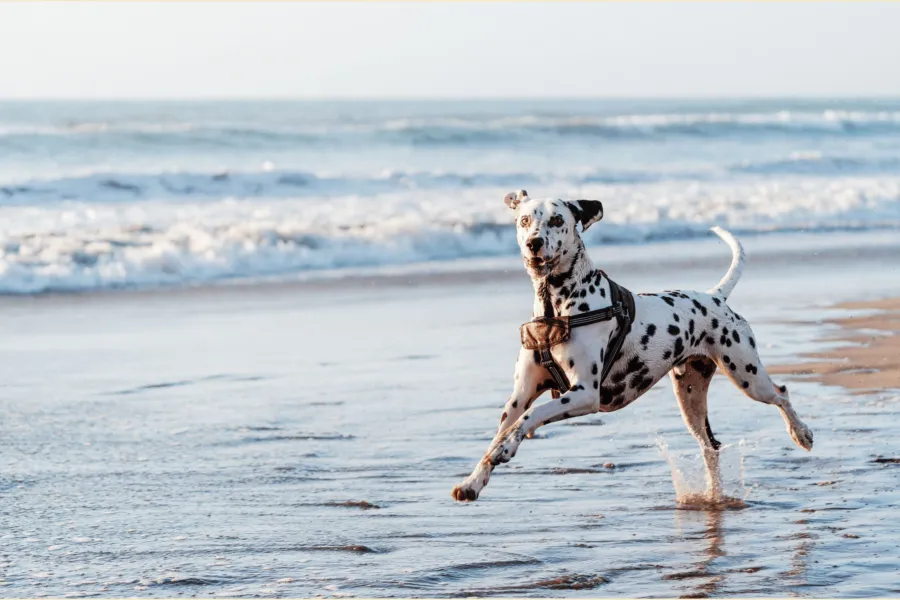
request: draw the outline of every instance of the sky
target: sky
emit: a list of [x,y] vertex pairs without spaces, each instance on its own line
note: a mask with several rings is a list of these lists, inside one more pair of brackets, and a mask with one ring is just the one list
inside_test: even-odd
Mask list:
[[416,98],[838,96],[900,95],[900,3],[394,3],[100,3],[0,2],[0,99],[47,98]]

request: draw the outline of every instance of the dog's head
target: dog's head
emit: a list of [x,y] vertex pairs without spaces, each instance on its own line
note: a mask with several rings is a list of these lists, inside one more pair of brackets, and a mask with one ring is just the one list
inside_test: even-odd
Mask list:
[[542,277],[554,272],[562,264],[566,264],[573,256],[575,250],[580,244],[580,237],[577,228],[578,223],[584,231],[591,225],[603,217],[602,202],[593,200],[578,200],[568,201],[549,199],[530,199],[525,189],[505,195],[504,201],[508,207],[514,210],[516,215],[517,239],[526,267],[533,276]]

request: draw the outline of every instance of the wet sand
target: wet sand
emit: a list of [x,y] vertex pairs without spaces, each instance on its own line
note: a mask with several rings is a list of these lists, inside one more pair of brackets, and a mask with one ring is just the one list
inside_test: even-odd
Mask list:
[[851,315],[825,319],[825,324],[833,326],[823,331],[822,339],[832,347],[824,351],[803,354],[801,362],[775,366],[769,370],[774,374],[786,374],[849,389],[861,393],[880,393],[886,390],[900,390],[900,311],[900,298],[889,298],[881,300],[839,303],[834,308],[838,311]]
[[[519,324],[530,315],[530,283],[512,272],[498,277],[457,275],[390,283],[239,286],[180,291],[3,299],[0,417],[0,594],[11,597],[88,596],[118,597],[491,596],[889,596],[899,594],[900,528],[895,515],[900,495],[900,395],[888,388],[864,395],[801,378],[791,383],[793,405],[817,435],[812,454],[794,447],[776,410],[747,399],[724,378],[716,377],[710,390],[712,428],[725,447],[722,460],[726,492],[745,501],[740,510],[691,510],[677,501],[697,491],[702,471],[698,449],[684,425],[666,380],[626,410],[548,426],[497,471],[477,503],[456,504],[449,491],[472,468],[490,441],[509,389]],[[874,248],[862,259],[831,249],[770,259],[772,240],[748,239],[748,268],[729,303],[752,323],[766,365],[797,363],[802,354],[827,352],[836,342],[821,339],[841,326],[824,323],[839,302],[900,296],[896,246]],[[623,249],[591,250],[610,275],[634,291],[709,287],[719,279],[730,259],[722,247],[673,267],[662,244],[628,270],[609,257]]]

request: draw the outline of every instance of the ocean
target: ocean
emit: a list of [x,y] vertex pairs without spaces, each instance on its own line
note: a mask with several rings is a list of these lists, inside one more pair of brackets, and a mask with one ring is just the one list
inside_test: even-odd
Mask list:
[[424,268],[478,258],[516,256],[511,214],[501,200],[506,192],[524,187],[531,195],[602,199],[605,220],[586,234],[588,244],[634,244],[708,236],[708,226],[718,223],[743,236],[777,232],[894,229],[900,226],[900,99],[732,100],[253,101],[235,102],[0,102],[0,294],[192,286],[217,282],[330,277],[408,265]]

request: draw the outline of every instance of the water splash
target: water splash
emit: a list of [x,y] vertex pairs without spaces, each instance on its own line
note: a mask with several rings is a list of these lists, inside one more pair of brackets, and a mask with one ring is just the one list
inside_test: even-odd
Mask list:
[[712,495],[708,485],[704,461],[700,452],[676,453],[670,451],[665,441],[660,437],[656,441],[660,452],[669,464],[676,498],[679,508],[689,510],[717,510],[740,509],[746,507],[745,501],[750,492],[744,481],[743,442],[733,445],[723,445],[719,450],[719,493]]

